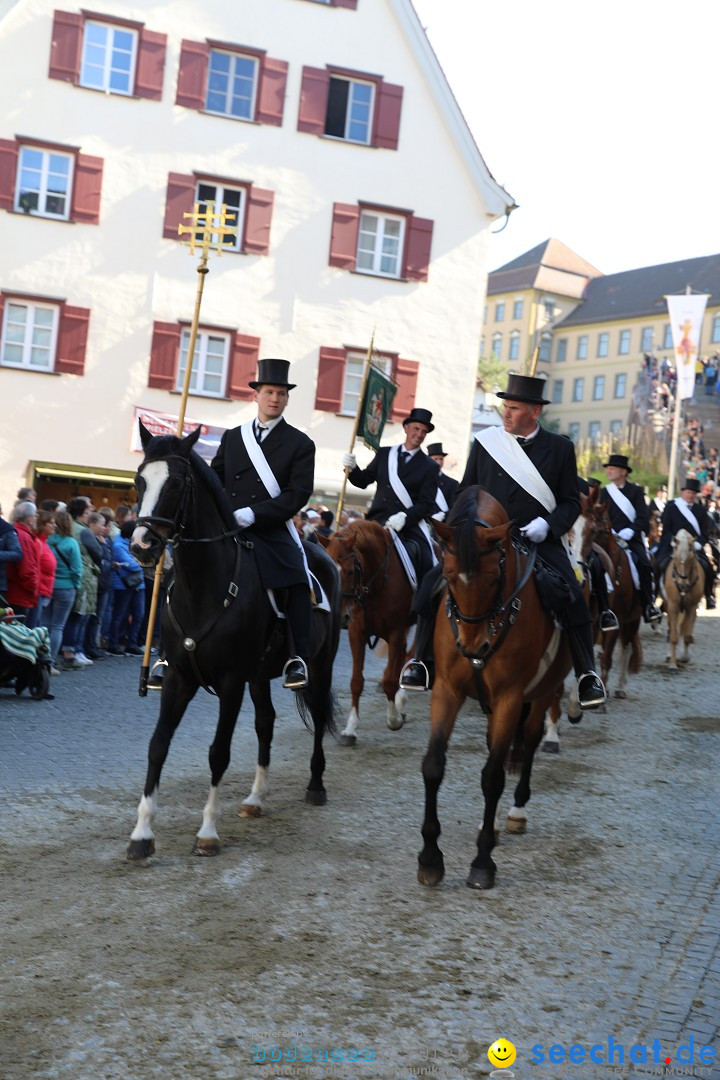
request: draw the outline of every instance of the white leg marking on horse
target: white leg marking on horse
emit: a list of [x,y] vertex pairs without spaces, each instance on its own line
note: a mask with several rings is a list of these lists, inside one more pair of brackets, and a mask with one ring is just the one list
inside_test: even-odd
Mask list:
[[131,840],[147,840],[154,839],[154,835],[152,827],[157,811],[157,801],[156,790],[149,796],[142,795],[138,808],[138,817],[136,825],[131,835]]
[[211,785],[209,796],[203,811],[203,821],[200,829],[197,835],[198,839],[209,839],[220,840],[216,828],[216,819],[218,795],[218,788]]
[[357,729],[359,722],[359,718],[357,710],[353,707],[351,710],[344,729],[340,734],[344,735],[352,736],[356,735]]
[[525,808],[519,808],[513,805],[508,812],[508,819],[526,821],[527,819],[527,813]]
[[545,727],[544,742],[549,743],[559,743],[559,722],[553,720],[548,716],[546,716],[545,723]]
[[[138,517],[151,516],[156,505],[162,488],[169,476],[169,468],[167,462],[158,461],[146,464],[142,473],[146,488],[141,505],[138,512]],[[145,540],[146,530],[144,526],[140,526],[134,530],[131,542],[145,548],[150,546]]]
[[395,695],[395,706],[398,712],[399,713],[404,716],[406,713],[409,696],[408,692],[403,689],[399,689]]
[[581,716],[582,710],[579,705],[578,690],[578,685],[577,680],[574,679],[571,684],[568,701],[567,716],[575,719]]
[[394,701],[387,701],[387,716],[386,720],[387,726],[390,730],[399,730],[404,724],[404,717],[400,716]]
[[269,789],[268,776],[268,768],[258,765],[256,768],[255,778],[251,792],[243,801],[243,805],[250,805],[262,808],[264,798],[267,794]]

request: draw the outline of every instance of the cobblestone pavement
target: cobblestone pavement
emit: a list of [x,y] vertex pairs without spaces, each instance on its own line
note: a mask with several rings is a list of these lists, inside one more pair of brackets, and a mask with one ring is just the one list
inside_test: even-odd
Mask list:
[[[720,1058],[720,678],[720,618],[702,612],[691,669],[674,676],[665,671],[662,636],[644,630],[645,667],[629,684],[629,698],[562,730],[560,756],[538,755],[527,837],[503,838],[497,852],[498,885],[491,893],[477,895],[464,887],[476,820],[484,735],[476,708],[462,710],[440,799],[448,878],[438,890],[422,890],[413,879],[423,801],[419,765],[427,735],[427,698],[415,696],[405,729],[389,733],[376,683],[383,663],[371,657],[357,749],[327,743],[329,806],[299,811],[294,800],[307,773],[308,743],[287,693],[273,692],[279,715],[273,759],[275,780],[265,819],[246,827],[233,814],[253,778],[254,734],[245,704],[222,802],[226,849],[217,861],[186,857],[208,785],[206,751],[214,726],[215,704],[198,695],[179,728],[164,772],[153,897],[144,896],[148,876],[123,858],[144,776],[146,749],[156,716],[159,696],[137,697],[140,659],[116,658],[52,679],[55,701],[36,702],[0,688],[0,788],[5,804],[2,862],[5,883],[0,1074],[7,1080],[35,1077],[123,1080],[181,1076],[287,1080],[292,1076],[467,1080],[488,1075],[487,1046],[500,1035],[516,1043],[518,1060],[497,1075],[554,1080],[661,1075],[720,1079],[720,1063],[705,1065],[697,1054],[712,1045]],[[115,970],[104,970],[111,936],[187,935],[189,956],[199,952],[173,892],[231,886],[238,905],[253,903],[246,883],[289,828],[298,828],[288,858],[261,867],[276,889],[265,896],[271,951],[290,941],[297,954],[270,962],[234,972],[249,1000],[220,995],[210,949],[206,981],[190,966],[180,987],[172,975],[157,991],[145,967],[125,966],[114,952]],[[250,1032],[293,1024],[337,1046],[352,1032],[370,1032],[378,1051],[373,1070],[328,1065],[316,1071],[260,1064],[238,1056],[238,1012]],[[343,634],[335,678],[343,716],[348,712],[349,654]],[[392,1059],[394,1043],[406,1050],[411,1041],[424,1061]],[[92,937],[94,889],[108,916]],[[297,926],[321,905],[322,934]],[[308,966],[315,950],[327,950],[323,979]],[[630,1047],[647,1046],[647,1061],[629,1062]],[[322,838],[306,832],[310,821],[324,821]],[[567,1055],[572,1045],[585,1049],[582,1065]],[[68,900],[68,862],[77,897]],[[276,891],[299,893],[294,906]],[[175,911],[168,925],[157,912]]]

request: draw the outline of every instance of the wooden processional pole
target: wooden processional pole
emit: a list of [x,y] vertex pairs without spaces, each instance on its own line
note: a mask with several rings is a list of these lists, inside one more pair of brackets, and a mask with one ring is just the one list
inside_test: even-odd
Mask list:
[[[363,378],[349,450],[351,454],[354,448],[360,421],[360,416],[364,401],[366,387],[369,374],[371,360],[374,349],[374,330],[373,330],[367,354],[363,372]],[[348,476],[351,470],[346,468],[344,471],[344,477],[340,495],[338,502],[336,515],[337,527],[340,528],[340,518],[344,502]]]
[[[180,241],[189,245],[189,252],[192,257],[199,246],[200,260],[197,268],[198,278],[195,303],[182,390],[180,401],[176,434],[180,439],[184,433],[185,415],[193,367],[205,277],[209,271],[208,260],[211,249],[215,249],[220,256],[223,248],[234,244],[238,229],[226,223],[238,219],[235,210],[228,215],[226,204],[222,203],[217,212],[213,200],[202,204],[195,202],[191,213],[184,213],[183,218],[191,220],[189,225],[178,224],[178,233],[181,238],[186,234],[188,239]],[[151,649],[164,564],[165,548],[156,565],[139,686],[139,696],[147,697]]]

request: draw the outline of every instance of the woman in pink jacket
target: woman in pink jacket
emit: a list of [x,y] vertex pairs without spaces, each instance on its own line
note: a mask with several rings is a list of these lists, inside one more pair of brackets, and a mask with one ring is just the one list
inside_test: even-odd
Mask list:
[[23,554],[20,562],[8,564],[7,574],[8,580],[6,597],[16,615],[26,615],[36,607],[38,602],[40,582],[40,541],[34,530],[37,514],[37,509],[34,503],[24,501],[16,504],[11,514],[11,521],[16,530]]
[[40,579],[38,604],[26,617],[26,626],[33,628],[44,624],[44,614],[52,599],[57,565],[57,558],[53,551],[48,544],[49,537],[58,531],[53,512],[42,509],[38,511],[35,532],[38,540]]

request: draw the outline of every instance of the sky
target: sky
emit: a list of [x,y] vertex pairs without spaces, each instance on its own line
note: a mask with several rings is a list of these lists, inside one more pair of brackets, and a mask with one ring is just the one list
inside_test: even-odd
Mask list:
[[718,129],[720,0],[465,0],[412,0],[490,172],[518,204],[505,229],[491,236],[489,270],[495,269],[552,236],[606,274],[720,252],[720,133]]

